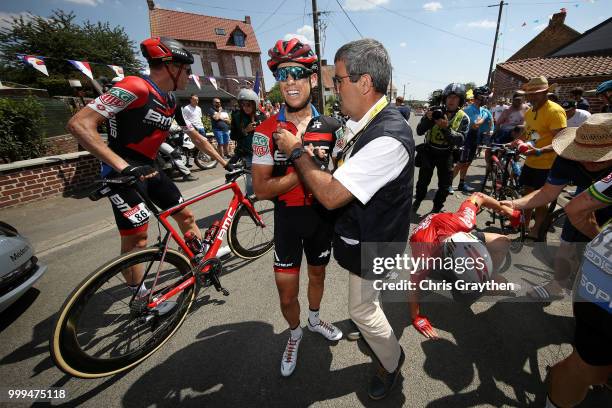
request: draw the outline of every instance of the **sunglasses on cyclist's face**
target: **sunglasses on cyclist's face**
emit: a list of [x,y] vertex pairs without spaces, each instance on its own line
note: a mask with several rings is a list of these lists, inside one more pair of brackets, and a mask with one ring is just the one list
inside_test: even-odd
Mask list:
[[279,81],[284,82],[288,80],[290,75],[294,80],[298,80],[307,78],[314,72],[311,70],[303,67],[297,66],[288,66],[286,67],[278,68],[274,75],[276,80]]

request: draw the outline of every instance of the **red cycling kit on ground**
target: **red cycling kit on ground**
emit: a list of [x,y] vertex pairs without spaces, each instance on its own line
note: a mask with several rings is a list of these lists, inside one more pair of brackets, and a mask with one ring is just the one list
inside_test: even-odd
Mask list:
[[[173,94],[161,91],[149,78],[129,76],[113,86],[110,90],[86,106],[108,119],[108,147],[131,165],[154,165],[159,146],[166,140],[173,118],[183,127],[188,126],[182,116],[181,109],[177,109],[176,101]],[[147,230],[149,211],[133,187],[111,187],[109,198],[112,204],[116,222],[121,234],[126,236]],[[176,205],[182,201],[182,197],[177,187],[162,171],[158,176],[138,184],[146,192],[154,203],[163,209]],[[103,164],[102,177],[112,177],[118,174],[107,165]]]
[[[409,240],[413,258],[422,257],[436,257],[440,256],[441,245],[444,240],[454,234],[460,232],[471,233],[476,226],[476,217],[478,210],[478,206],[471,200],[467,198],[461,205],[458,211],[454,213],[434,213],[430,214],[419,223]],[[475,232],[474,234],[477,239],[484,243],[485,241],[484,234],[480,232]],[[417,280],[424,278],[429,271],[422,271],[415,274]]]
[[[331,253],[331,240],[333,232],[333,221],[330,213],[314,200],[313,193],[308,191],[300,184],[275,198],[275,210],[274,241],[275,245],[274,272],[295,274],[299,273],[303,252],[306,256],[307,264],[315,266],[328,265]],[[286,120],[284,106],[277,115],[272,116],[258,126],[253,137],[253,165],[273,166],[272,177],[280,177],[288,174],[295,173],[295,169],[283,152],[279,150],[272,137],[279,125],[296,135],[298,131],[294,124]],[[315,149],[315,163],[324,170],[328,168],[330,155],[341,130],[341,124],[333,118],[319,115],[315,108],[311,105],[312,117],[302,137],[303,145],[307,146],[312,144]]]

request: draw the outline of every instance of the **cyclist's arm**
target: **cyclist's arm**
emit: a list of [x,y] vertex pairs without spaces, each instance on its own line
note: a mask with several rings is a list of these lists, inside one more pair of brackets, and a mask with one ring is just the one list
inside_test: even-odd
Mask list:
[[556,199],[562,191],[565,185],[556,185],[546,182],[543,187],[531,193],[516,200],[505,200],[501,202],[502,205],[509,206],[514,209],[531,209],[543,206],[548,204]]
[[119,173],[129,165],[126,161],[119,156],[110,149],[103,140],[97,130],[98,126],[105,122],[107,118],[94,110],[86,107],[77,112],[69,121],[66,128],[77,140],[80,145],[104,163],[110,166]]
[[252,177],[254,192],[258,199],[272,199],[291,190],[299,184],[299,179],[296,172],[288,173],[282,176],[276,177],[273,176],[273,165],[267,165],[252,163]]
[[571,223],[582,233],[591,239],[593,239],[601,230],[595,217],[594,211],[599,209],[604,208],[610,204],[595,199],[588,190],[583,192],[571,200],[564,208],[565,211]]
[[479,207],[489,208],[496,212],[504,215],[508,217],[512,217],[512,209],[506,206],[501,205],[499,201],[489,196],[479,192],[471,195],[469,199],[476,205]]

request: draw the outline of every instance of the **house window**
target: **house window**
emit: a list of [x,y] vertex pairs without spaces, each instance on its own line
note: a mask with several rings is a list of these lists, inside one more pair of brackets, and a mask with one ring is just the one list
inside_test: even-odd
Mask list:
[[221,77],[218,63],[216,62],[211,62],[211,66],[214,78],[215,77]]
[[225,29],[221,28],[215,28],[215,33],[218,35],[225,35]]
[[250,57],[246,56],[234,56],[236,67],[237,76],[242,77],[253,77]]
[[234,45],[238,47],[245,47],[245,37],[243,33],[241,31],[237,30],[236,30],[233,35],[233,37]]

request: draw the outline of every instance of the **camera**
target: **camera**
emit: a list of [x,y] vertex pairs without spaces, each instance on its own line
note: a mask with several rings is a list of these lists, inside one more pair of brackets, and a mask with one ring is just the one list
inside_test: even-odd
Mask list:
[[444,106],[434,106],[429,109],[432,113],[432,120],[436,121],[437,120],[444,118],[444,117],[446,113],[446,107]]

